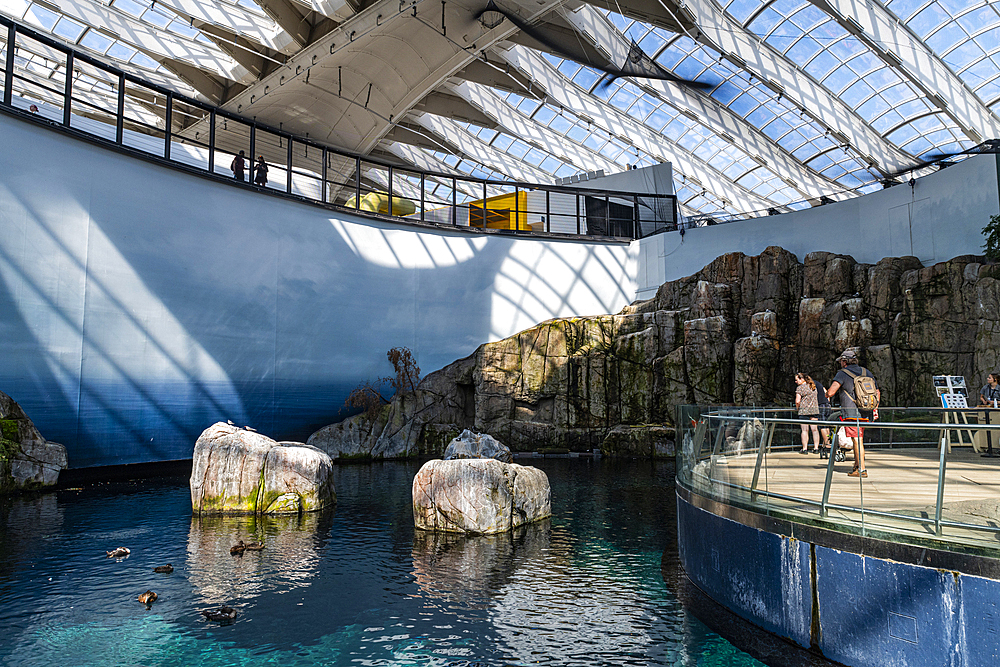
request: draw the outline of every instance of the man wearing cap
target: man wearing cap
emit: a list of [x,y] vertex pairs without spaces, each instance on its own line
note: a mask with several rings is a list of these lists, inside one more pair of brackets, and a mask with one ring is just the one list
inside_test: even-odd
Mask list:
[[[871,421],[873,411],[859,410],[855,402],[855,395],[854,378],[866,375],[874,379],[873,374],[868,370],[860,366],[855,351],[847,349],[837,359],[841,367],[826,392],[827,396],[831,398],[840,393],[841,418],[845,420],[858,420]],[[854,468],[849,475],[853,477],[868,477],[865,465],[863,438],[863,429],[858,427],[847,427],[847,435],[852,438],[854,445]],[[880,400],[880,389],[876,394]]]

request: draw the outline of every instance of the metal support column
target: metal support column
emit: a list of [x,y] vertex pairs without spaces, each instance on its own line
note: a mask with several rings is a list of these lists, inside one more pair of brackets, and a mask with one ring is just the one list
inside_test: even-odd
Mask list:
[[116,144],[123,144],[124,118],[125,90],[125,79],[124,74],[120,74],[118,78],[118,103],[116,119]]
[[545,226],[544,231],[549,232],[550,230],[551,222],[550,199],[550,191],[546,190],[546,207]]
[[423,222],[425,219],[425,185],[426,187],[425,178],[425,174],[421,171],[420,178],[420,220]]
[[935,513],[935,533],[938,537],[942,535],[942,528],[941,523],[943,498],[945,482],[947,448],[943,437],[942,439],[939,456],[939,473],[937,489]]
[[292,172],[293,150],[293,138],[289,135],[287,143],[287,155],[286,186],[286,192],[290,194],[292,193]]
[[324,147],[322,150],[321,185],[321,201],[324,203],[328,203],[328,193],[327,189],[328,173],[328,150]]
[[388,187],[387,185],[388,205],[388,214],[391,218],[393,214],[393,176],[394,176],[391,164],[387,169],[388,178],[387,179]]
[[210,173],[214,173],[215,157],[216,118],[216,111],[213,107],[210,112],[209,145],[209,162],[208,169]]
[[5,64],[5,78],[3,96],[3,104],[9,106],[12,104],[12,90],[14,74],[14,50],[16,43],[16,26],[12,23],[8,26],[7,37],[7,46]]
[[164,141],[164,158],[169,160],[170,158],[172,131],[172,115],[173,93],[168,91],[166,98],[165,120]]
[[356,209],[360,210],[361,198],[361,158],[356,156],[355,187],[355,195]]

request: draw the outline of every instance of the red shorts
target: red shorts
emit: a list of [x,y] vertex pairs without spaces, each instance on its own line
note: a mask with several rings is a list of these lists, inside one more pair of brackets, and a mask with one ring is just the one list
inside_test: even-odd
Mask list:
[[[864,427],[849,426],[845,426],[845,432],[847,436],[852,438],[861,437],[863,438],[864,432]],[[850,422],[865,422],[870,421],[866,418],[852,418],[846,419],[841,416],[841,421]]]

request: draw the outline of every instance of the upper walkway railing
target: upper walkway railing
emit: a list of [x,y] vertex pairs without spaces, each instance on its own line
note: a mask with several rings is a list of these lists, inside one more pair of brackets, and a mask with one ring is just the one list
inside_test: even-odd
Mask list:
[[[241,150],[247,158],[244,187],[406,223],[478,229],[482,231],[615,239],[634,239],[676,228],[678,214],[675,196],[513,182],[423,170],[338,150],[172,91],[121,70],[0,15],[0,79],[3,91],[0,109],[118,149],[212,178],[234,180],[231,165]],[[263,156],[268,167],[265,185],[254,185],[256,156]]]
[[[1000,556],[1000,458],[982,458],[986,446],[1000,453],[1000,410],[979,408],[959,411],[936,408],[881,408],[878,422],[803,420],[789,409],[677,406],[677,483],[687,490],[720,502],[792,521],[848,533],[961,552]],[[813,454],[812,426],[829,429],[835,440],[841,427],[863,428],[867,478],[848,476],[853,468],[851,448],[845,448],[846,460]],[[809,434],[809,453],[801,454],[802,424]]]

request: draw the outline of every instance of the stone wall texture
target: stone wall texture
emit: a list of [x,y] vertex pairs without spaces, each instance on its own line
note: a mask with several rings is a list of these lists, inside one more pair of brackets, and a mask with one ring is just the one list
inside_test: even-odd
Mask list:
[[0,392],[0,493],[27,491],[53,486],[58,482],[59,473],[68,466],[67,452],[63,445],[46,440],[37,429],[19,404],[5,393]]
[[663,284],[652,299],[632,303],[618,314],[549,320],[506,339],[482,345],[473,354],[427,376],[413,392],[397,395],[374,422],[360,415],[317,431],[308,441],[335,457],[395,457],[437,454],[463,427],[490,434],[515,451],[536,451],[547,447],[635,456],[672,455],[673,406],[692,403],[791,404],[794,373],[802,371],[827,384],[837,370],[836,357],[845,348],[856,348],[863,362],[878,378],[884,405],[913,406],[937,404],[930,377],[935,374],[964,375],[972,388],[978,388],[998,365],[1000,349],[1000,267],[968,255],[925,268],[915,257],[887,258],[873,265],[856,263],[851,257],[823,252],[809,253],[801,263],[793,254],[773,245],[758,256],[723,254],[695,275]]

